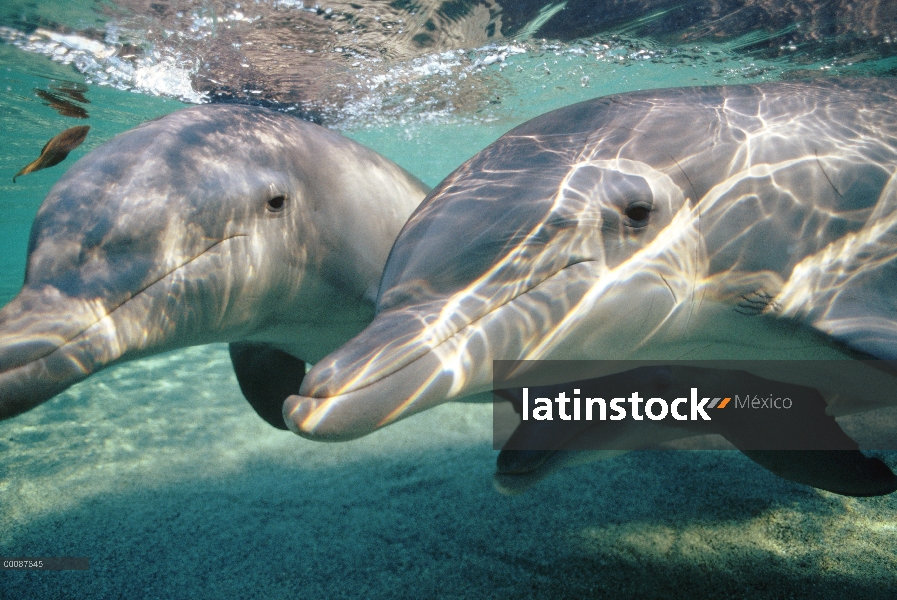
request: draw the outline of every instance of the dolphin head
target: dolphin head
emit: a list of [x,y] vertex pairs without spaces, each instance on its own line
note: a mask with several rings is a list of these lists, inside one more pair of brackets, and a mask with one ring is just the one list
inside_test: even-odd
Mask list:
[[[533,359],[650,360],[749,358],[846,358],[854,350],[882,358],[882,347],[893,349],[893,306],[884,290],[891,278],[894,193],[891,105],[892,84],[838,82],[655,90],[593,100],[554,111],[521,125],[478,154],[440,184],[409,219],[393,246],[380,286],[376,318],[363,332],[315,366],[283,407],[287,423],[296,433],[329,440],[355,437],[438,403],[522,381],[513,370],[507,380],[493,382],[493,359],[528,361],[519,369],[531,369]],[[860,104],[870,109],[858,116]]]
[[308,360],[317,360],[369,320],[380,271],[398,228],[425,192],[424,186],[391,162],[345,138],[294,117],[254,107],[217,105],[185,109],[142,125],[112,139],[80,159],[51,190],[38,211],[31,231],[24,288],[0,313],[0,418],[25,411],[109,364],[184,346],[247,339],[269,343]]
[[[638,112],[625,113],[606,101],[599,107],[572,107],[563,114],[551,113],[514,129],[457,170],[432,192],[404,226],[391,252],[380,285],[376,318],[361,334],[316,365],[307,376],[299,395],[290,398],[285,405],[286,422],[298,433],[337,439],[356,436],[439,402],[491,389],[493,358],[564,358],[565,349],[595,343],[582,337],[583,316],[603,304],[604,325],[584,335],[629,344],[649,323],[630,301],[634,285],[645,291],[644,306],[655,312],[669,310],[675,300],[668,286],[683,287],[688,265],[667,265],[670,253],[659,250],[658,234],[675,235],[686,264],[694,241],[686,216],[693,212],[683,180],[677,180],[673,161],[667,158],[661,166],[616,155],[618,118],[638,120]],[[644,269],[623,269],[635,257],[645,265]],[[572,333],[568,324],[576,320],[579,334]]]

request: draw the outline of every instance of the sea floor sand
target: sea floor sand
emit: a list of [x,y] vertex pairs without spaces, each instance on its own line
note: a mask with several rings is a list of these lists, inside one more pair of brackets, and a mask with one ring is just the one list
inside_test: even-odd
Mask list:
[[[312,443],[268,426],[242,401],[223,345],[173,353],[104,371],[29,413],[0,424],[0,556],[88,556],[89,571],[0,571],[0,598],[598,598],[897,598],[897,496],[867,499],[847,498],[780,480],[735,451],[643,451],[557,473],[522,496],[500,496],[490,483],[496,454],[491,448],[491,406],[454,403],[415,417],[363,439],[341,444]],[[897,452],[877,452],[892,467],[897,466]]]

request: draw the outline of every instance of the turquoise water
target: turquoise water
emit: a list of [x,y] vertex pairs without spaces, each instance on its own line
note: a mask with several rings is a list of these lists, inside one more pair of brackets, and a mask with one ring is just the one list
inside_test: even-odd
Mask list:
[[[478,106],[428,112],[401,95],[407,88],[386,88],[369,103],[360,103],[332,116],[328,125],[388,156],[432,186],[461,163],[515,125],[560,106],[603,95],[647,88],[756,82],[797,75],[885,75],[897,69],[897,58],[871,55],[856,64],[832,57],[773,60],[737,50],[748,42],[740,38],[721,44],[706,43],[661,47],[649,40],[609,40],[603,43],[516,45],[501,59],[475,70],[492,89]],[[98,79],[96,70],[110,69],[104,64],[85,75],[73,67],[7,44],[0,44],[0,139],[4,140],[0,157],[0,304],[9,300],[20,288],[29,224],[43,196],[69,164],[105,140],[141,122],[186,106],[174,98],[90,84]],[[92,128],[85,143],[57,167],[22,177],[14,184],[11,177],[37,156],[45,142],[64,128],[87,123]],[[89,120],[63,117],[42,102],[33,90],[48,90],[54,82],[88,82]],[[413,75],[429,64],[434,75],[419,82],[438,89],[458,74],[450,69],[459,61],[437,55],[397,65],[394,71]],[[92,24],[90,11],[76,3],[57,15],[43,2],[38,8],[66,23]],[[474,51],[473,58],[482,62],[502,55],[502,46],[493,45]]]
[[[509,498],[492,491],[491,407],[447,405],[356,442],[336,445],[312,443],[272,429],[258,419],[239,394],[224,345],[193,348],[115,367],[88,378],[35,410],[0,425],[0,556],[90,556],[90,572],[0,573],[0,598],[120,597],[410,597],[661,597],[686,592],[697,597],[886,597],[897,588],[897,534],[893,522],[897,502],[893,498],[848,499],[776,479],[737,453],[640,453],[560,473],[523,496]],[[895,60],[884,52],[856,62],[825,56],[765,58],[742,50],[749,38],[678,46],[647,40],[517,45],[502,58],[502,45],[472,48],[466,62],[438,55],[395,65],[408,78],[430,63],[435,74],[421,80],[438,91],[462,75],[489,82],[488,93],[467,104],[454,94],[454,109],[420,107],[400,84],[332,113],[324,123],[381,152],[432,185],[508,129],[550,109],[600,95],[644,88],[752,82],[823,73],[893,75]],[[177,96],[154,95],[136,85],[97,86],[98,75],[7,43],[0,48],[0,305],[12,298],[21,286],[30,223],[47,191],[73,161],[121,131],[186,105]],[[67,127],[90,124],[88,140],[58,166],[12,180],[52,136]],[[65,117],[43,104],[33,91],[64,81],[88,84],[87,121]],[[38,16],[80,30],[102,25],[90,2],[40,3]],[[13,2],[0,15],[10,24]]]
[[[185,106],[177,101],[118,91],[104,87],[91,88],[87,96],[91,103],[86,107],[91,116],[85,120],[65,117],[43,104],[33,92],[34,88],[47,90],[50,83],[68,81],[83,82],[83,78],[70,67],[57,64],[46,58],[27,53],[7,45],[0,45],[0,138],[3,142],[0,152],[0,275],[0,300],[4,305],[19,291],[24,273],[25,255],[31,222],[43,198],[68,165],[107,139],[144,121]],[[12,183],[13,175],[38,156],[43,145],[58,132],[66,128],[87,123],[91,128],[86,141],[58,166],[21,177]]]

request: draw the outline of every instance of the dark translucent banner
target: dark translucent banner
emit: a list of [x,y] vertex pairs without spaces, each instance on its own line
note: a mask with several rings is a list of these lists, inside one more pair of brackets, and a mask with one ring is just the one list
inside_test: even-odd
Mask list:
[[89,557],[0,557],[0,570],[89,570]]
[[733,446],[743,451],[774,450],[816,450],[897,449],[897,364],[889,361],[831,360],[817,361],[494,361],[494,447],[507,450],[630,450],[654,448],[718,449]]

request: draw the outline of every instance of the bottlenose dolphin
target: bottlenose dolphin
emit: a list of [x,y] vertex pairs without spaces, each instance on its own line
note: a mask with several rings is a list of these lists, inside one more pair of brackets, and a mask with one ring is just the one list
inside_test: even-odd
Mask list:
[[30,237],[24,288],[0,313],[0,418],[7,418],[30,409],[105,366],[186,346],[228,341],[241,389],[262,417],[282,429],[282,399],[297,390],[305,371],[304,361],[317,361],[359,331],[372,319],[377,286],[390,246],[406,218],[428,192],[423,183],[384,157],[334,132],[285,114],[250,106],[209,105],[183,109],[117,136],[81,158],[50,191],[37,213]]
[[[897,359],[897,82],[878,79],[653,90],[600,98],[556,110],[515,128],[460,167],[435,189],[409,219],[393,246],[379,289],[376,318],[362,333],[316,365],[283,408],[290,429],[311,438],[342,439],[357,437],[436,404],[514,382],[493,382],[492,359],[643,359],[660,363],[676,359]],[[767,360],[769,370],[754,375],[820,390],[832,415],[877,407],[875,390],[894,388],[893,370],[870,367],[849,382],[831,370],[791,372],[784,360]]]

